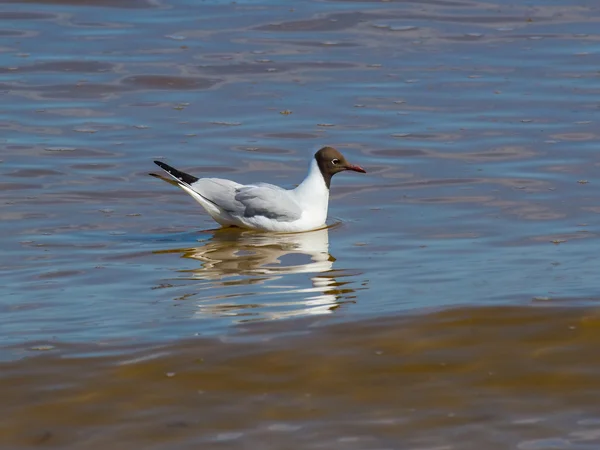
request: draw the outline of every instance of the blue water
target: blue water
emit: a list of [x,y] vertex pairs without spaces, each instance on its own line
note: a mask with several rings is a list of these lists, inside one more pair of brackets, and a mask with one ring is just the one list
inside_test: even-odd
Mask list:
[[[0,18],[0,160],[0,270],[0,347],[29,347],[32,342],[166,342],[197,335],[225,336],[260,321],[308,317],[320,322],[352,321],[462,305],[540,304],[594,305],[600,288],[596,267],[600,191],[597,181],[599,12],[594,2],[538,1],[509,5],[469,1],[447,2],[248,2],[131,0],[120,2],[4,2]],[[302,180],[313,152],[324,144],[336,146],[369,174],[342,174],[333,179],[329,232],[286,239],[217,233],[209,217],[183,192],[149,175],[157,158],[198,176],[216,175],[242,182],[266,181],[290,187]]]

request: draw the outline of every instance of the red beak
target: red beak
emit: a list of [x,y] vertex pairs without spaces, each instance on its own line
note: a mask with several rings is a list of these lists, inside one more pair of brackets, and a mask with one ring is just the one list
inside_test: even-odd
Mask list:
[[350,170],[361,173],[366,173],[366,171],[361,167],[357,165],[348,164],[347,166],[346,164],[346,170]]

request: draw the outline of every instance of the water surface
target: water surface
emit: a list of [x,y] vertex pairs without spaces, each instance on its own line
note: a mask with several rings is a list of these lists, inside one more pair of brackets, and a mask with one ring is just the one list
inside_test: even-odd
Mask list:
[[[477,1],[313,1],[294,4],[271,1],[128,0],[124,1],[0,0],[0,211],[1,243],[0,358],[6,363],[0,378],[6,421],[0,433],[13,449],[42,445],[58,448],[189,448],[204,445],[226,448],[475,448],[597,448],[598,442],[597,380],[595,319],[600,281],[597,275],[598,156],[598,52],[600,12],[594,1],[536,0],[527,4]],[[333,179],[329,230],[282,236],[219,229],[184,192],[151,176],[156,158],[197,176],[216,175],[242,182],[267,181],[291,187],[302,180],[315,149],[334,144],[369,174],[341,174]]]

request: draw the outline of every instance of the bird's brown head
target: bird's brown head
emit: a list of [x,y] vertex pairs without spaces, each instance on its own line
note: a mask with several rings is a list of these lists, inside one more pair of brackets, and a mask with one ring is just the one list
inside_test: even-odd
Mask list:
[[349,170],[362,173],[367,173],[364,169],[356,165],[350,164],[338,150],[332,147],[326,146],[317,151],[314,156],[328,189],[330,187],[331,177],[337,173],[340,172]]

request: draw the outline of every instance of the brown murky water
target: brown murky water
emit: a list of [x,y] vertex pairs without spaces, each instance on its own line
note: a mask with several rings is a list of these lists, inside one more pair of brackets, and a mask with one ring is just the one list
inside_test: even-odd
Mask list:
[[[0,389],[4,405],[0,433],[8,449],[39,445],[54,448],[205,448],[482,449],[518,449],[597,448],[600,437],[600,405],[598,401],[600,362],[595,356],[600,342],[600,314],[594,309],[507,307],[470,308],[336,326],[299,319],[290,325],[279,322],[242,330],[236,340],[199,339],[140,349],[126,357],[113,354],[123,350],[101,345],[92,348],[75,345],[47,354],[5,364]],[[279,333],[290,326],[303,332],[294,337],[282,338]],[[90,356],[88,352],[102,352],[105,356]]]
[[[596,449],[600,447],[598,271],[598,142],[600,9],[596,1],[536,0],[525,4],[475,1],[255,1],[129,0],[118,1],[0,0],[0,286],[0,448],[182,448],[466,449]],[[271,235],[218,229],[179,189],[147,175],[157,157],[196,175],[216,174],[243,182],[262,180],[290,186],[302,179],[312,153],[323,144],[336,145],[369,172],[367,176],[339,175],[333,182],[329,229],[295,235]]]

